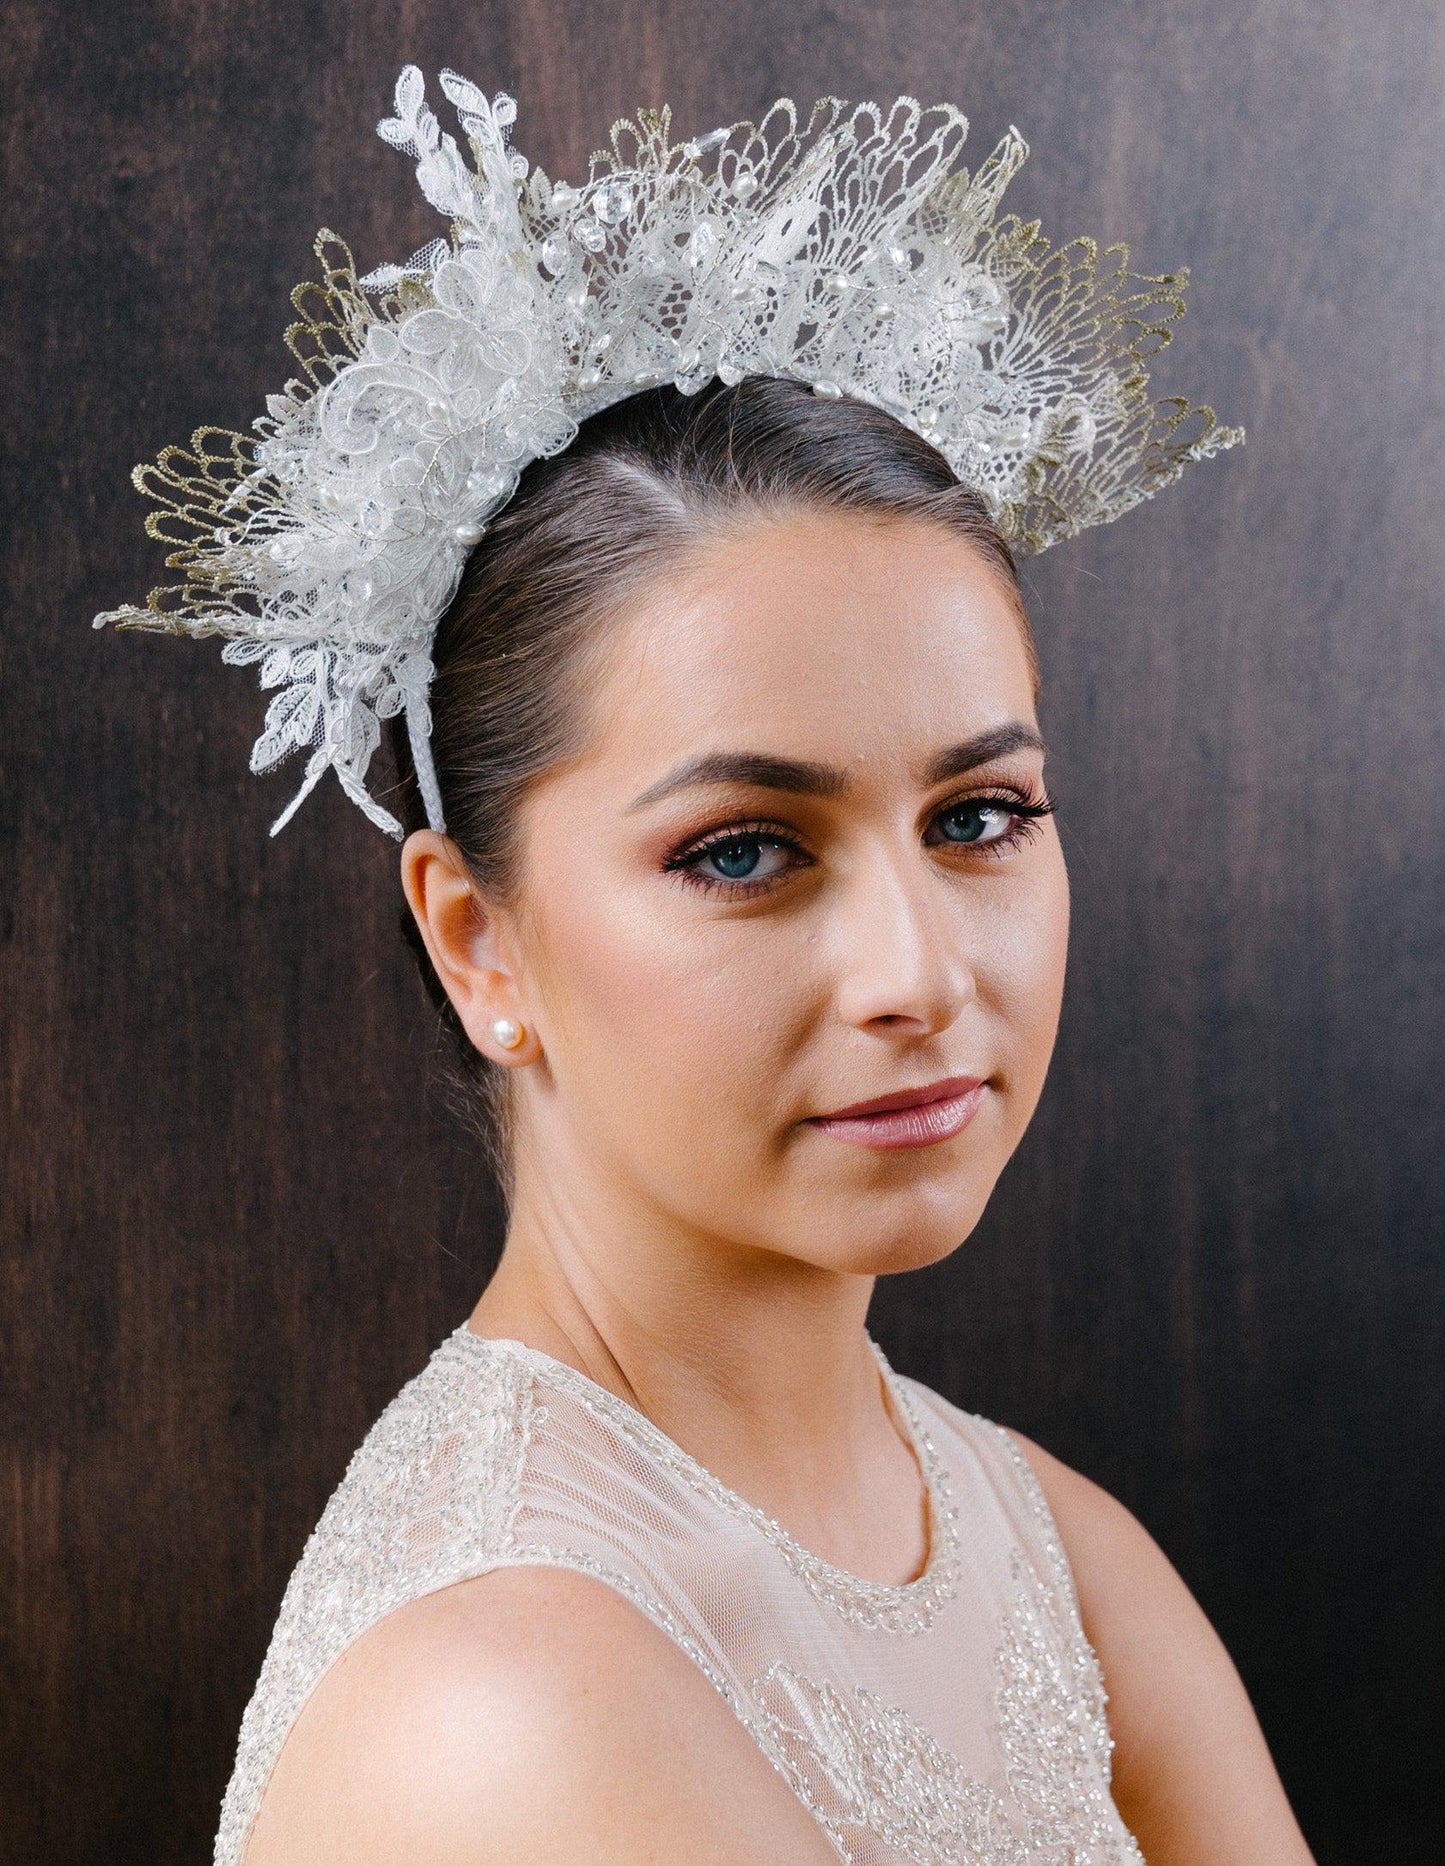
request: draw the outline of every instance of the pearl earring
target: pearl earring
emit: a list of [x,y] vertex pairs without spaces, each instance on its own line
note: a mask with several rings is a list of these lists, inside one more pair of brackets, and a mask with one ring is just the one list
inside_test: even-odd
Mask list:
[[509,1018],[498,1018],[491,1026],[492,1033],[497,1042],[505,1048],[514,1049],[522,1043],[526,1034],[524,1026]]

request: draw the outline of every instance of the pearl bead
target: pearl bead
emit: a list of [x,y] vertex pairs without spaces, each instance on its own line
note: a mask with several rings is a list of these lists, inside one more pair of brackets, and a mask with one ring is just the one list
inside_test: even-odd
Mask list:
[[493,1022],[491,1029],[495,1040],[504,1048],[513,1049],[519,1046],[524,1038],[525,1032],[520,1024],[509,1018],[499,1018]]

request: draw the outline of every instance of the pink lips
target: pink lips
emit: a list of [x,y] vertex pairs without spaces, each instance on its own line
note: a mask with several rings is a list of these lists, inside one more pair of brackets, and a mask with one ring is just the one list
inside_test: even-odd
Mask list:
[[954,1136],[965,1128],[980,1104],[985,1084],[980,1079],[957,1075],[917,1089],[894,1092],[852,1105],[827,1116],[810,1118],[808,1124],[853,1144],[877,1148],[890,1148],[929,1145]]

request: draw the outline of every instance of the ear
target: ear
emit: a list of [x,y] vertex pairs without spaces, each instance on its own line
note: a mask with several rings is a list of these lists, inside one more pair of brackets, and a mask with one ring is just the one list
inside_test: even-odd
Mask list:
[[[497,916],[488,910],[472,880],[460,851],[452,839],[428,829],[413,832],[402,845],[401,872],[404,891],[434,968],[470,1040],[487,1058],[510,1065],[534,1061],[539,1053],[536,1035],[518,993],[518,982],[501,938]],[[503,1016],[522,1023],[527,1033],[519,1046],[505,1050],[492,1033],[491,1024]]]

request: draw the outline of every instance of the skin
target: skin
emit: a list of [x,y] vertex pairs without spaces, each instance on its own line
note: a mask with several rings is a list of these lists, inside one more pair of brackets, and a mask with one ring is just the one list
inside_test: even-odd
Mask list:
[[[1045,813],[1022,828],[1007,803],[1046,800],[1035,685],[1014,596],[965,538],[930,522],[811,512],[750,518],[712,536],[614,619],[584,752],[522,801],[526,883],[515,915],[482,898],[450,840],[419,831],[403,849],[404,888],[439,974],[476,1047],[518,1074],[517,1171],[504,1253],[469,1325],[542,1348],[621,1396],[819,1555],[870,1579],[911,1580],[927,1560],[923,1483],[863,1333],[875,1277],[938,1262],[969,1236],[1038,1105],[1058,1027],[1068,939],[1068,881],[1055,821]],[[297,1719],[272,1778],[247,1856],[249,1866],[493,1866],[493,1862],[821,1862],[835,1857],[808,1815],[701,1672],[627,1601],[589,1576],[525,1569],[477,1577],[391,1613],[348,1648]],[[1152,1866],[1285,1866],[1310,1860],[1237,1670],[1176,1570],[1123,1504],[1019,1434],[1053,1508],[1108,1689],[1116,1801]],[[848,1103],[956,1073],[985,1079],[978,1114],[951,1140],[891,1152],[854,1147],[806,1122]],[[832,767],[835,784],[805,792],[731,778],[638,801],[700,752],[753,751]],[[1017,742],[970,769],[929,776],[944,749],[1006,731]],[[504,1050],[490,1027],[501,1016],[524,1026],[524,1042]],[[689,886],[678,859],[688,855],[720,888]]]

